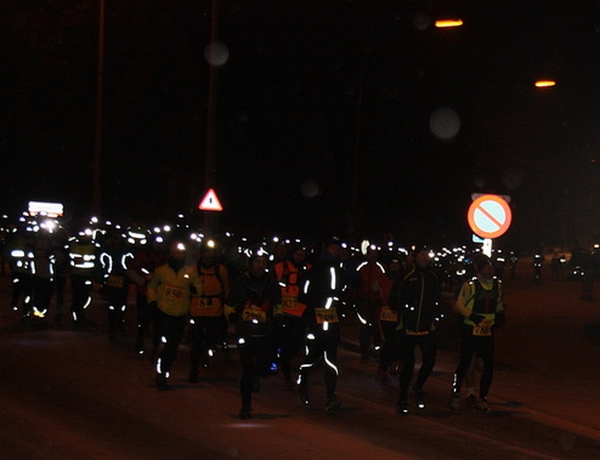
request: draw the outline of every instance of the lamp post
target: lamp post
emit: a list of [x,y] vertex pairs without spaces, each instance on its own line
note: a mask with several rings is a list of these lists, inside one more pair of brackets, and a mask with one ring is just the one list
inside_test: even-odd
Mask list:
[[[215,45],[217,41],[218,33],[218,0],[211,0],[211,25],[210,40],[208,52],[208,86],[207,109],[207,136],[205,158],[205,189],[209,189],[214,187],[214,183],[216,140],[216,119],[218,66],[216,63],[215,55],[217,51]],[[204,211],[203,225],[205,233],[210,234],[215,230],[216,223],[215,222],[216,217],[215,213]]]
[[93,167],[93,193],[92,210],[95,215],[100,214],[102,197],[101,188],[101,163],[102,141],[103,102],[104,64],[104,33],[105,11],[105,0],[99,0],[99,19],[97,73],[96,106],[94,146]]

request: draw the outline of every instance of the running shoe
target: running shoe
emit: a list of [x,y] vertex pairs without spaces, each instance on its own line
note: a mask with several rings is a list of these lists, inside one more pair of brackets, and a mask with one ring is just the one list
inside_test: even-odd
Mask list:
[[477,408],[477,402],[476,398],[474,394],[470,394],[466,399],[466,401],[467,407],[472,408]]
[[417,409],[422,410],[426,407],[423,393],[423,390],[420,388],[413,387],[413,389],[412,390],[416,400]]
[[490,407],[489,409],[488,403],[486,398],[480,398],[476,400],[477,409],[478,411],[483,412],[490,412]]
[[300,400],[302,404],[307,405],[309,404],[309,394],[307,384],[303,382],[298,385],[299,397]]
[[169,386],[167,382],[167,379],[164,374],[162,374],[158,373],[157,375],[156,373],[155,383],[158,389],[161,390],[168,390]]
[[406,415],[409,413],[408,406],[408,401],[406,400],[400,400],[397,405],[397,407],[396,409],[398,414],[402,415]]
[[450,409],[454,412],[458,412],[460,409],[460,394],[454,392],[450,401]]
[[252,410],[250,406],[243,406],[240,411],[239,415],[240,419],[244,420],[251,419],[251,412]]
[[325,409],[326,412],[333,412],[338,409],[341,405],[341,403],[337,396],[333,396],[327,398]]

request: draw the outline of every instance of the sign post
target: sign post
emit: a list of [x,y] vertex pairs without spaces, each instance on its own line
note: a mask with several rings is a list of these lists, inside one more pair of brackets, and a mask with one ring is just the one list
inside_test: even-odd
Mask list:
[[484,239],[483,251],[489,258],[491,255],[492,247],[491,243],[492,239],[502,235],[509,229],[512,219],[512,212],[506,199],[498,195],[488,194],[484,194],[475,198],[469,208],[468,213],[468,222],[472,231],[478,236]]

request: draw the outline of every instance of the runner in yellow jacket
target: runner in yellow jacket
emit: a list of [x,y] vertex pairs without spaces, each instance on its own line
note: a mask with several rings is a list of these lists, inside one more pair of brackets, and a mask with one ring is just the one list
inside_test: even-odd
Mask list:
[[202,284],[195,265],[185,265],[186,249],[182,241],[178,240],[171,243],[169,247],[169,258],[167,263],[157,268],[148,283],[147,294],[149,307],[156,306],[158,311],[157,326],[162,347],[156,363],[156,384],[159,389],[164,390],[168,389],[167,380],[169,376],[169,372],[176,358],[178,348],[183,338],[192,293],[197,295],[202,293]]

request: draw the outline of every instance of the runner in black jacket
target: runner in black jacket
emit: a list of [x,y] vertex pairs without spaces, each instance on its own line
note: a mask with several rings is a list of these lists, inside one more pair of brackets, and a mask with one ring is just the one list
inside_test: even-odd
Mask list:
[[398,312],[399,320],[398,328],[403,336],[401,354],[403,366],[400,376],[400,391],[397,409],[399,413],[404,414],[408,413],[408,390],[412,379],[415,362],[415,350],[417,346],[421,349],[422,363],[416,381],[412,388],[419,409],[424,409],[423,385],[433,370],[436,358],[435,321],[441,316],[440,295],[440,284],[437,274],[430,268],[430,257],[427,250],[420,250],[415,255],[415,263],[413,268],[395,282],[389,297],[390,308]]
[[326,411],[336,410],[341,404],[336,394],[337,377],[340,373],[337,364],[337,352],[340,341],[340,321],[342,317],[341,309],[345,299],[347,286],[344,272],[339,259],[341,248],[339,241],[332,240],[325,244],[321,259],[314,267],[307,271],[307,278],[298,297],[299,301],[306,304],[305,316],[307,324],[306,339],[307,354],[300,367],[298,379],[300,401],[304,404],[309,404],[308,379],[311,369],[319,358],[323,358],[325,365],[324,373],[327,396]]

